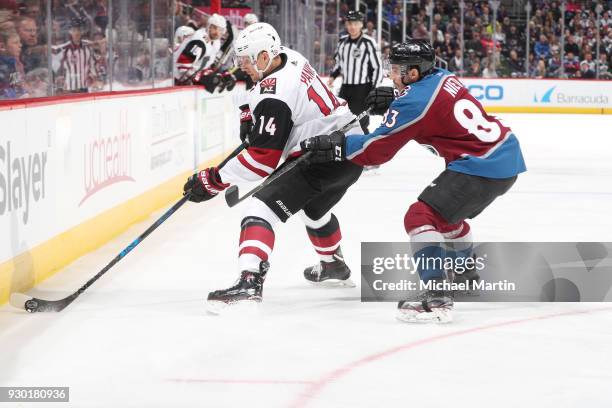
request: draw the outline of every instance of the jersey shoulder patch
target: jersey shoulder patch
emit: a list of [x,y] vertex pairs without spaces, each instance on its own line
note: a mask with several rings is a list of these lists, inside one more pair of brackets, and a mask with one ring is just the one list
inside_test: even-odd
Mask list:
[[275,77],[264,78],[260,83],[260,94],[276,94],[277,78]]

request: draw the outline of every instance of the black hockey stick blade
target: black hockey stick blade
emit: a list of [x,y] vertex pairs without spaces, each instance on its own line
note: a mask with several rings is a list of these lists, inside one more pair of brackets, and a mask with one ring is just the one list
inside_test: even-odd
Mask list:
[[41,312],[59,312],[72,302],[73,298],[71,296],[67,298],[58,300],[46,300],[33,297],[20,293],[12,293],[10,297],[9,302],[12,306],[30,313]]

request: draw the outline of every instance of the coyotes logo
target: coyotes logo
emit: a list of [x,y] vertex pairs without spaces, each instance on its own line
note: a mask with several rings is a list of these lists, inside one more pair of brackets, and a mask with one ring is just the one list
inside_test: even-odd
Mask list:
[[260,94],[275,94],[276,92],[276,78],[267,78],[263,80],[262,80],[260,84]]

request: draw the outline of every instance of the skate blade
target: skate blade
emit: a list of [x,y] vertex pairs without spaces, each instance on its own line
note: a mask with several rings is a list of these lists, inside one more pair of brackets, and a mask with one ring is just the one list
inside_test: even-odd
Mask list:
[[357,285],[349,278],[345,280],[335,279],[328,279],[324,281],[318,282],[309,281],[310,284],[316,287],[329,288],[353,288]]
[[401,310],[401,309],[397,311],[396,318],[397,320],[408,323],[431,323],[440,324],[451,323],[453,319],[452,316],[452,311],[449,309],[437,309],[431,312],[418,312],[411,310]]
[[245,300],[229,303],[224,302],[207,300],[206,305],[206,309],[209,314],[218,315],[252,315],[258,313],[261,300]]

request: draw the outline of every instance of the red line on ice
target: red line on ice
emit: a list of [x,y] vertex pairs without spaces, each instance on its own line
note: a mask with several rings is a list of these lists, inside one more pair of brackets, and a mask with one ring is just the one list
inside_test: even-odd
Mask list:
[[303,408],[320,393],[327,385],[344,377],[353,371],[362,367],[370,363],[378,361],[398,353],[442,340],[501,327],[509,326],[541,320],[545,320],[560,317],[612,310],[611,307],[593,310],[566,312],[521,319],[514,320],[486,325],[430,337],[414,341],[369,355],[344,365],[322,376],[318,379],[309,383],[309,386],[302,392],[298,396],[289,406],[292,408]]

